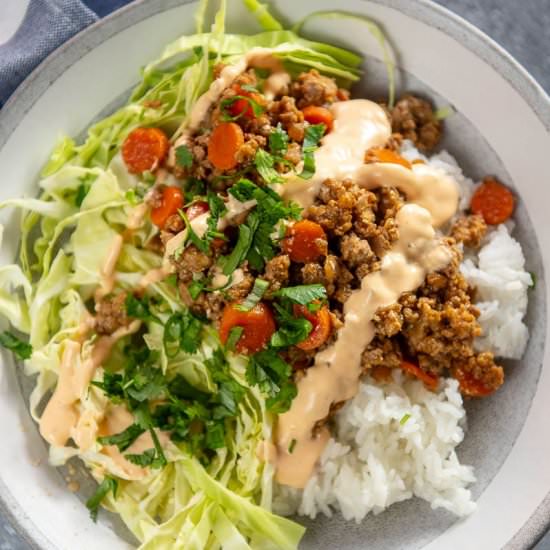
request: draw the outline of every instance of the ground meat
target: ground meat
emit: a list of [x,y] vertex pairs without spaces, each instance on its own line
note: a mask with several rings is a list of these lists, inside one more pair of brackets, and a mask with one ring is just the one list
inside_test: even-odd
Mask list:
[[362,369],[364,373],[373,368],[379,367],[396,368],[400,367],[403,358],[401,348],[397,340],[388,338],[381,338],[375,337],[371,343],[362,354]]
[[317,70],[313,69],[305,73],[301,73],[296,81],[291,84],[291,93],[297,100],[298,107],[301,108],[311,105],[322,105],[336,101],[338,94],[338,87],[333,79],[322,75]]
[[301,269],[301,275],[303,284],[324,284],[324,272],[323,267],[318,263],[312,263],[305,263]]
[[225,291],[225,293],[229,301],[234,301],[243,299],[249,294],[253,287],[255,278],[249,271],[246,265],[243,265],[243,279],[238,283],[232,286]]
[[275,292],[288,284],[289,277],[290,259],[288,255],[282,254],[273,258],[266,263],[265,272],[263,278],[270,283],[269,290],[271,292]]
[[124,291],[116,295],[104,298],[96,304],[95,329],[98,334],[111,334],[119,328],[128,324],[125,302],[127,294]]
[[373,321],[375,328],[376,334],[383,336],[390,337],[394,336],[401,331],[403,324],[403,316],[402,311],[403,307],[400,303],[396,303],[389,306],[378,309],[374,316]]
[[[502,368],[496,365],[491,353],[477,353],[473,348],[474,339],[482,333],[477,320],[479,312],[471,302],[472,290],[460,271],[461,254],[454,244],[454,239],[446,239],[453,256],[449,265],[439,272],[429,273],[423,285],[416,291],[402,294],[397,304],[378,310],[373,318],[376,336],[363,354],[363,368],[399,366],[397,356],[403,357],[414,362],[427,373],[438,376],[456,375],[460,380],[460,375],[468,374],[492,391],[502,384],[503,378]],[[463,391],[468,395],[468,385]]]
[[356,268],[363,264],[368,264],[375,259],[375,255],[369,243],[366,239],[362,239],[352,232],[350,232],[341,239],[340,247],[341,255],[344,261],[349,268]]
[[[493,391],[499,388],[504,383],[504,373],[502,367],[495,364],[493,354],[489,352],[483,352],[475,355],[462,362],[457,365],[457,370],[461,372],[461,377],[465,374],[467,378],[471,377],[475,381],[483,386],[485,390]],[[480,396],[467,385],[461,385],[461,390],[465,395]]]
[[182,218],[179,214],[174,214],[169,216],[164,225],[163,230],[172,234],[176,234],[182,231],[185,227],[185,223]]
[[462,216],[454,222],[450,235],[458,242],[462,242],[466,246],[474,248],[479,248],[481,242],[487,231],[487,226],[482,216],[473,214],[475,215]]
[[171,260],[176,269],[178,280],[188,284],[193,278],[194,274],[203,272],[212,265],[212,257],[198,250],[194,245],[190,245],[183,250],[177,257],[172,257]]
[[162,206],[163,200],[163,195],[164,185],[155,185],[151,190],[146,196],[146,201],[149,206],[153,209]]
[[391,112],[391,120],[393,132],[401,134],[403,138],[411,140],[417,148],[423,151],[428,151],[436,147],[441,138],[442,132],[442,126],[440,121],[436,118],[431,104],[425,100],[409,94],[399,100]]
[[239,164],[248,164],[253,161],[257,151],[261,148],[264,148],[266,144],[266,139],[265,137],[247,133],[245,136],[245,141],[236,154],[236,158]]
[[302,149],[298,143],[289,143],[287,150],[284,156],[285,160],[290,162],[296,166],[302,159]]

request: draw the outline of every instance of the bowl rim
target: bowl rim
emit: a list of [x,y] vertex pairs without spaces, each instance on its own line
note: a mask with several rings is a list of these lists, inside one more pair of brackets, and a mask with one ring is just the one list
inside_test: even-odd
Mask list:
[[[54,50],[39,63],[14,91],[0,110],[0,149],[4,146],[12,132],[38,100],[44,91],[39,85],[40,77],[47,75],[46,82],[55,80],[89,51],[98,46],[106,36],[110,38],[129,27],[154,15],[194,1],[190,0],[135,0],[86,27]],[[416,20],[445,32],[493,68],[520,94],[545,127],[550,133],[550,97],[533,76],[504,48],[481,30],[453,11],[430,0],[361,0],[367,3],[372,3],[396,10]],[[32,548],[39,550],[48,547],[48,543],[8,492],[0,480],[0,515],[7,520],[19,537]],[[513,544],[514,548],[527,548],[535,545],[550,527],[550,491],[507,545]],[[100,37],[99,29],[105,32]]]

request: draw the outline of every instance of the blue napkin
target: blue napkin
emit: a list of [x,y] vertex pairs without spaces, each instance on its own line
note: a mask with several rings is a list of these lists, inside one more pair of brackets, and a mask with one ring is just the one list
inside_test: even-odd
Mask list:
[[30,0],[26,14],[19,28],[11,39],[6,43],[0,46],[0,108],[16,88],[33,69],[51,52],[81,30],[105,15],[129,2],[131,0]]

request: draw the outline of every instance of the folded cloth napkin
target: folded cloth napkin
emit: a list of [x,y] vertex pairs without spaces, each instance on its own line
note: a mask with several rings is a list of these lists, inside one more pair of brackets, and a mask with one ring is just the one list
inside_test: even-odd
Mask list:
[[[103,16],[129,2],[131,0],[30,0],[25,16],[19,28],[9,41],[0,46],[0,108],[21,82],[47,55],[75,34]],[[21,0],[0,0],[0,3],[12,1],[17,2]]]

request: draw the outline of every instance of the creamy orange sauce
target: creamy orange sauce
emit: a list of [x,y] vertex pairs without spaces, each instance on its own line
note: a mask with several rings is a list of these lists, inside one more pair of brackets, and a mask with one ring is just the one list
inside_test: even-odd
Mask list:
[[384,110],[377,104],[371,101],[363,99],[356,99],[347,101],[334,103],[331,107],[331,111],[334,116],[333,130],[322,138],[320,147],[315,151],[315,173],[311,179],[305,180],[295,174],[288,177],[285,183],[280,184],[278,191],[287,199],[295,201],[305,208],[312,204],[317,196],[322,183],[329,178],[342,179],[354,179],[356,172],[360,166],[364,165],[365,151],[372,147],[383,147],[391,135],[391,126]]
[[[96,369],[108,358],[114,345],[122,338],[137,331],[141,325],[140,321],[136,320],[125,327],[121,327],[111,335],[101,336],[94,343],[89,359],[81,360],[80,354],[81,344],[75,341],[67,340],[63,351],[56,388],[40,420],[40,431],[43,437],[51,444],[55,446],[64,446],[71,437],[76,441],[88,441],[88,433],[80,433],[77,429],[80,418],[78,403],[85,395]],[[79,427],[87,432],[90,428],[86,418]]]
[[331,108],[334,117],[334,129],[322,139],[321,145],[315,152],[315,174],[310,180],[304,180],[295,175],[289,177],[286,182],[280,185],[278,190],[285,198],[295,201],[305,208],[313,204],[323,182],[330,178],[339,180],[350,179],[360,186],[370,189],[386,186],[396,187],[406,195],[407,199],[428,209],[432,216],[436,227],[441,226],[453,216],[457,209],[459,193],[455,182],[442,171],[426,164],[416,164],[410,169],[391,163],[381,163],[365,164],[364,159],[366,151],[372,147],[383,147],[391,134],[391,126],[385,113],[379,105],[364,98],[334,103]]
[[122,235],[118,234],[114,238],[108,250],[102,268],[101,266],[100,275],[101,277],[100,284],[95,293],[95,300],[98,301],[102,298],[111,293],[114,288],[116,281],[115,270],[118,259],[122,250],[124,239]]
[[314,436],[313,428],[329,414],[331,405],[348,400],[357,393],[361,371],[361,354],[374,336],[375,330],[372,320],[377,309],[395,303],[402,293],[415,290],[422,284],[427,273],[445,267],[451,259],[450,249],[435,235],[434,222],[429,211],[417,204],[405,204],[397,214],[396,219],[400,237],[383,257],[380,271],[371,273],[364,277],[360,289],[355,290],[344,305],[344,324],[337,334],[337,341],[325,350],[317,355],[314,366],[306,370],[304,377],[297,383],[298,393],[289,411],[279,416],[276,435],[277,455],[277,479],[280,483],[300,488],[305,486],[313,471],[314,467],[328,440],[330,434],[326,428]]

